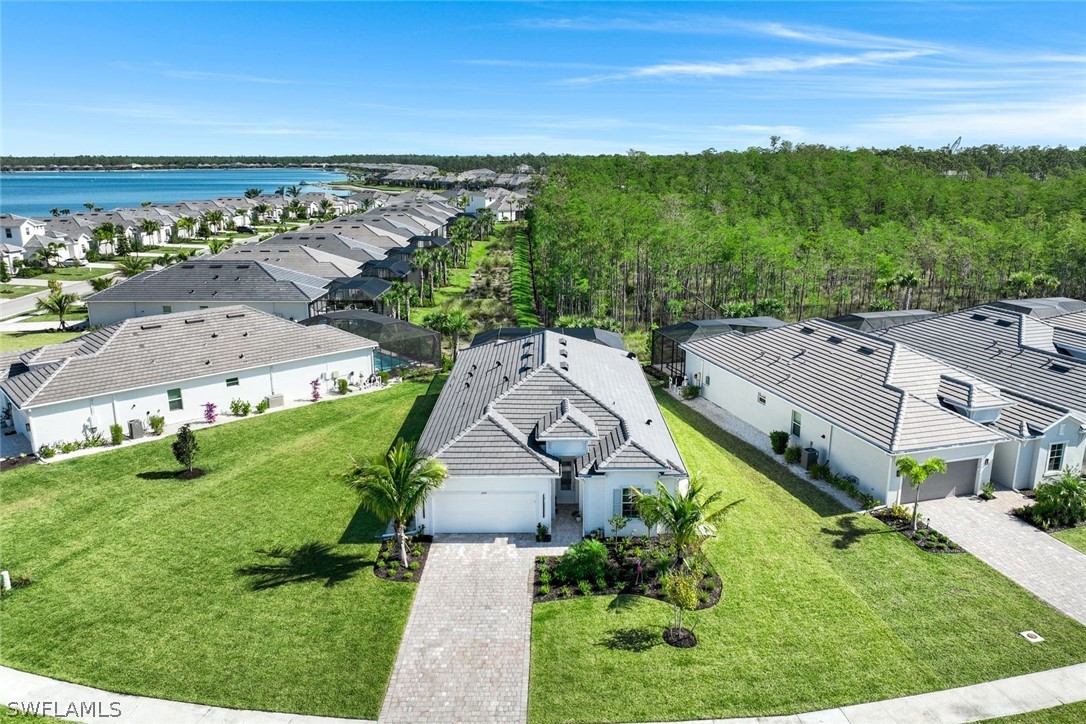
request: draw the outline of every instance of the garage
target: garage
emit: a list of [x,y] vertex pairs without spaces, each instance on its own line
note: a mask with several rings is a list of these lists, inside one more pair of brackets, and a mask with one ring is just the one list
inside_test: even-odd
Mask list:
[[[971,460],[948,462],[946,474],[932,475],[920,489],[920,500],[926,500],[940,499],[953,496],[973,495],[975,491],[975,483],[978,460]],[[910,488],[902,490],[903,502],[910,502],[914,499],[915,491]]]
[[535,492],[443,491],[433,495],[431,519],[434,533],[535,533],[537,523],[542,520],[541,505]]

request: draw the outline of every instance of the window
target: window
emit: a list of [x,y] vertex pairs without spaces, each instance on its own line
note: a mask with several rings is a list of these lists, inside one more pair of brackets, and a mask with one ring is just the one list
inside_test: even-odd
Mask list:
[[11,239],[9,238],[13,238],[12,232],[12,228],[5,228],[5,237]]
[[162,312],[163,314],[167,314],[172,313],[172,306],[170,305],[163,305],[162,308]]
[[180,388],[167,390],[168,404],[169,411],[175,411],[183,409],[182,397]]
[[766,405],[766,398],[765,394],[761,393],[757,393],[757,399],[758,403],[762,405]]
[[1050,472],[1062,470],[1064,457],[1065,447],[1065,443],[1057,443],[1050,446],[1046,470]]
[[791,430],[791,434],[796,437],[801,436],[801,414],[797,411],[793,411],[792,415]]
[[638,515],[636,507],[634,503],[632,493],[630,488],[625,488],[622,490],[621,507],[621,512],[622,516],[631,519],[636,519]]
[[232,387],[239,386],[239,379],[236,377],[226,378],[226,387]]
[[560,463],[561,471],[560,490],[568,492],[573,490],[574,464],[572,460],[562,460]]

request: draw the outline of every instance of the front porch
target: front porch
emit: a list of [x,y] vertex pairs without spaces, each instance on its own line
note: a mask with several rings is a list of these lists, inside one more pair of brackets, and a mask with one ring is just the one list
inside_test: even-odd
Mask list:
[[573,517],[580,508],[575,504],[558,503],[555,507],[552,523],[552,544],[558,546],[570,546],[580,541],[583,537],[582,519]]

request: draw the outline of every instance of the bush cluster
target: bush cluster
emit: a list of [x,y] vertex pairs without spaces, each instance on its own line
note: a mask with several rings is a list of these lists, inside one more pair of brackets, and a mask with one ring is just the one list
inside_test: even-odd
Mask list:
[[681,395],[684,400],[690,400],[699,396],[700,392],[700,386],[696,385],[684,385],[681,389]]
[[1043,528],[1055,526],[1074,526],[1086,521],[1086,484],[1080,476],[1070,469],[1066,469],[1059,480],[1040,484],[1036,487],[1034,504],[1027,509],[1035,523]]
[[797,445],[791,445],[785,450],[784,455],[786,463],[791,464],[797,464],[801,461],[802,453],[802,449]]
[[771,447],[774,453],[780,455],[784,455],[786,452],[790,438],[789,432],[783,431],[774,431],[770,433]]
[[103,436],[99,433],[85,434],[83,440],[57,442],[50,445],[43,445],[39,447],[38,454],[41,459],[48,459],[53,457],[59,453],[67,454],[79,450],[106,446],[107,442]]
[[247,401],[240,399],[233,399],[230,404],[230,410],[232,415],[239,417],[248,416],[252,410],[252,405]]

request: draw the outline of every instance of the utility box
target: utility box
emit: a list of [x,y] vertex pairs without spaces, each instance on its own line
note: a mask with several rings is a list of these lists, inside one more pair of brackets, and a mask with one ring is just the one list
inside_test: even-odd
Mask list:
[[269,408],[280,407],[284,405],[284,394],[273,394],[265,397],[267,403]]
[[819,451],[815,448],[810,447],[802,449],[801,464],[804,469],[809,470],[819,461]]
[[145,435],[145,429],[142,420],[136,419],[128,421],[129,437],[134,440],[143,438]]

